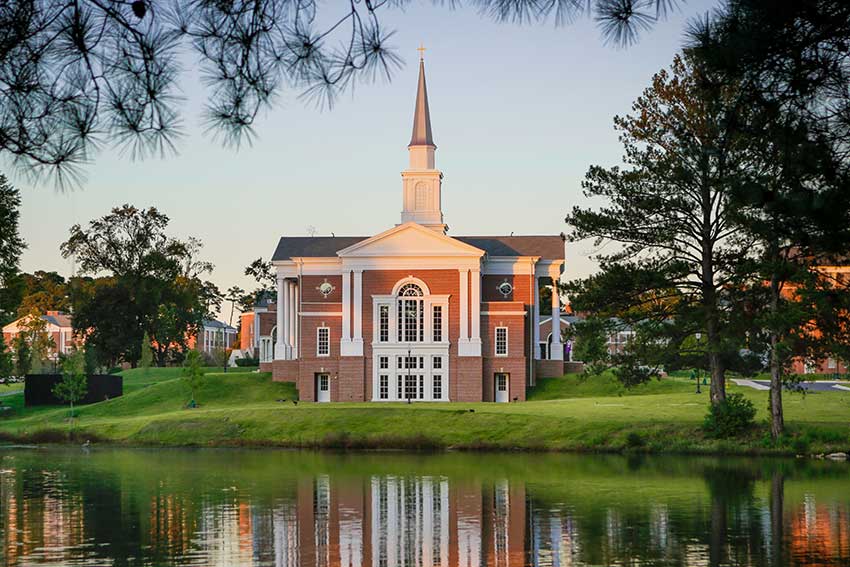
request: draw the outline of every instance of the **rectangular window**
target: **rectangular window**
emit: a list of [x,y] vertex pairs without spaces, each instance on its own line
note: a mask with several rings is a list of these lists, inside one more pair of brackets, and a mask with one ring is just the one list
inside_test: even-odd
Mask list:
[[330,335],[329,337],[330,329],[327,327],[317,327],[317,356],[330,356]]
[[389,305],[379,305],[379,342],[388,342],[389,332]]
[[[397,399],[401,400],[402,398],[403,400],[403,377],[399,374],[396,378],[397,384]],[[398,359],[401,361],[401,358]]]
[[508,352],[508,327],[497,327],[495,330],[495,356],[507,356]]
[[379,375],[379,399],[388,399],[389,383],[389,375]]
[[379,357],[379,365],[380,369],[388,369],[389,365],[388,357],[386,356],[383,356]]
[[432,307],[433,311],[432,316],[433,332],[433,342],[442,342],[442,306],[436,305]]
[[417,375],[410,374],[410,375],[405,376],[405,399],[416,399],[417,387]]
[[399,369],[403,369],[403,362],[404,358],[400,356],[398,357],[397,358],[397,368]]
[[424,399],[424,375],[419,375],[418,377],[419,391],[419,399]]
[[433,377],[433,398],[436,400],[442,399],[442,376],[439,374],[435,374]]
[[442,357],[438,356],[434,356],[433,359],[432,368],[435,369],[442,369]]

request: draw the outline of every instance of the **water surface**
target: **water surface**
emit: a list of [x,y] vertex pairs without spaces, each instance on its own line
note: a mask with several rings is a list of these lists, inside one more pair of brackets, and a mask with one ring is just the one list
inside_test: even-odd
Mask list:
[[823,566],[850,565],[850,464],[794,461],[517,454],[338,454],[268,450],[173,449],[97,449],[0,449],[0,559],[4,565],[227,566],[522,566],[526,565]]

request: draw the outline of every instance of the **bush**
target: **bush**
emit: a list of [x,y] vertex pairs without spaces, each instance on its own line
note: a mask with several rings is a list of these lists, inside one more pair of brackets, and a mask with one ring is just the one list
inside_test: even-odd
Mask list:
[[793,438],[792,447],[794,452],[799,455],[808,455],[810,448],[810,442],[809,438],[805,436]]
[[734,437],[751,428],[754,424],[756,409],[752,402],[739,393],[732,393],[722,402],[711,405],[703,423],[703,429],[708,435],[718,438]]
[[626,441],[626,447],[632,449],[637,449],[643,447],[645,444],[645,439],[638,433],[633,431],[627,434]]
[[251,357],[245,357],[243,358],[239,358],[234,361],[238,367],[254,367],[259,366],[259,359]]

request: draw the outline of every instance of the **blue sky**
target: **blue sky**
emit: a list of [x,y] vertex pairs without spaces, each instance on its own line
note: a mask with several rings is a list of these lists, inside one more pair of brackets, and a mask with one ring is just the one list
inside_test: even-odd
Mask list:
[[[406,63],[390,83],[360,84],[353,94],[343,96],[331,111],[322,111],[299,99],[297,91],[285,91],[274,108],[259,118],[254,145],[236,151],[223,148],[203,131],[200,114],[204,95],[195,72],[187,69],[184,82],[185,135],[176,156],[137,162],[108,149],[96,157],[81,188],[61,193],[50,185],[34,186],[21,177],[10,176],[23,193],[21,231],[29,246],[22,259],[22,270],[55,270],[67,276],[72,267],[58,252],[73,223],[84,223],[123,203],[157,207],[170,217],[174,236],[198,236],[205,244],[204,256],[217,266],[211,279],[223,289],[233,285],[252,286],[241,270],[256,257],[269,258],[280,235],[304,235],[310,225],[320,234],[371,235],[398,224],[401,207],[401,170],[406,167],[416,83],[417,45],[426,45],[426,69],[438,167],[444,172],[443,209],[451,234],[557,234],[567,229],[562,220],[572,205],[584,203],[579,185],[589,165],[617,165],[622,152],[611,123],[614,114],[623,114],[648,84],[653,73],[668,65],[681,46],[687,21],[718,5],[716,1],[692,0],[644,36],[636,46],[619,50],[604,44],[593,21],[586,17],[566,26],[496,24],[471,9],[451,10],[424,2],[381,14],[383,24],[398,31],[391,41]],[[568,245],[564,278],[581,277],[593,272],[590,243]],[[322,3],[323,9],[333,10],[333,3]]]

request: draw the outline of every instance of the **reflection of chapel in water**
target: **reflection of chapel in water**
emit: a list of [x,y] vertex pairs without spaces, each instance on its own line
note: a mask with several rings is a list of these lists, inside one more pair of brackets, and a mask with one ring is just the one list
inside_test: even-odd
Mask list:
[[334,479],[321,474],[311,482],[300,481],[292,511],[272,514],[276,567],[307,566],[385,567],[418,566],[520,566],[525,564],[525,489],[520,485],[514,485],[505,480],[486,485],[475,482],[449,482],[447,478],[436,476],[409,477],[393,476],[373,476],[368,484],[358,480]]

